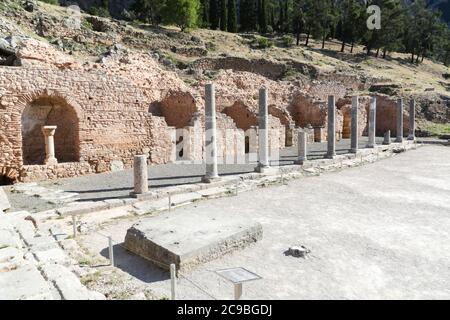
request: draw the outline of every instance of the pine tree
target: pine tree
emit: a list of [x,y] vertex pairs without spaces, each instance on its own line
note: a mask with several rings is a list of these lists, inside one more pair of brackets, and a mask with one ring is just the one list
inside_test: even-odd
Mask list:
[[240,24],[242,31],[255,31],[257,28],[257,0],[241,0],[240,3]]
[[208,28],[210,27],[209,12],[209,0],[201,0],[200,9],[201,14],[199,20],[199,26],[206,27],[204,28]]
[[282,4],[282,0],[279,0],[279,14],[278,27],[278,31],[283,31],[283,27],[285,23],[284,12],[284,8]]
[[220,0],[220,30],[225,31],[227,30],[227,8],[227,0]]
[[220,0],[210,0],[209,5],[209,19],[211,27],[211,29],[216,30],[219,26],[220,17],[219,16],[219,5],[218,1]]
[[228,32],[236,33],[237,31],[237,15],[236,4],[236,0],[228,0],[228,17],[227,28]]
[[338,24],[339,24],[340,37],[339,37],[342,42],[341,48],[341,52],[344,52],[346,43],[351,43],[351,52],[353,52],[353,48],[355,43],[360,41],[367,29],[366,24],[367,15],[366,14],[366,8],[357,0],[343,0],[340,4],[339,9],[340,15]]
[[294,32],[296,35],[296,44],[298,47],[300,40],[300,35],[303,31],[305,27],[305,23],[306,23],[304,10],[305,10],[306,1],[304,0],[294,0],[293,3],[293,19],[292,17],[293,24],[293,28]]
[[259,29],[261,33],[267,33],[268,28],[267,5],[267,0],[259,0],[258,15],[258,19]]

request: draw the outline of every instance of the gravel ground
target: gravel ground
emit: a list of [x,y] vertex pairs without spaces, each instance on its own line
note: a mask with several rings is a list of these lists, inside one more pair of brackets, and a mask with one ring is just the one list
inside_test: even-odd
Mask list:
[[[264,279],[244,285],[244,298],[251,299],[450,299],[450,162],[450,148],[441,146],[428,146],[365,166],[294,181],[286,185],[243,193],[238,196],[207,201],[179,209],[185,214],[195,211],[207,215],[212,211],[219,211],[233,219],[233,215],[245,216],[262,223],[264,231],[263,240],[251,246],[200,266],[186,276],[214,297],[226,299],[232,298],[233,292],[232,286],[212,271],[224,268],[242,266],[261,275]],[[116,247],[116,261],[120,269],[131,275],[134,281],[158,294],[168,296],[170,288],[168,274],[136,256],[123,250],[118,243]],[[112,234],[117,242],[123,241],[126,231],[138,219],[130,220],[117,220],[103,227],[103,234]],[[186,279],[180,278],[178,294],[181,299],[211,298]],[[100,254],[107,256],[106,240],[96,232],[82,238],[83,245]],[[291,246],[301,244],[312,250],[307,259],[286,256],[284,252]]]

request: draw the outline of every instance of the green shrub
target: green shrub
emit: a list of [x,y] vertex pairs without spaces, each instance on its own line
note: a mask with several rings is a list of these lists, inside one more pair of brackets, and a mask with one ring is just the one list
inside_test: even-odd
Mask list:
[[39,1],[54,5],[59,5],[59,0],[41,0]]
[[258,47],[262,49],[264,48],[268,48],[273,46],[273,42],[267,38],[263,37],[258,37],[256,38],[258,46]]
[[110,16],[109,10],[107,8],[101,7],[92,7],[88,10],[89,14],[100,17],[104,17],[109,18]]
[[292,36],[288,35],[284,35],[282,39],[282,42],[285,47],[291,47],[294,43],[294,38]]

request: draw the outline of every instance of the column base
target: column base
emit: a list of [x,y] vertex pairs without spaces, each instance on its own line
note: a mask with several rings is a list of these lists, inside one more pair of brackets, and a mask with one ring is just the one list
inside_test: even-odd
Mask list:
[[397,137],[395,141],[397,143],[402,143],[403,142],[403,138],[399,138]]
[[129,193],[130,197],[135,198],[139,198],[139,197],[144,195],[149,194],[149,191],[141,193],[137,193],[133,191]]
[[298,160],[294,161],[294,164],[298,165],[302,165],[306,162],[307,162],[308,159],[306,158],[302,158],[304,159],[296,159]]
[[58,163],[57,159],[53,157],[51,158],[45,159],[44,164],[47,165],[57,165]]
[[218,176],[203,176],[202,178],[202,182],[205,183],[211,183],[216,182],[220,180],[220,177]]
[[350,153],[357,154],[359,149],[357,148],[352,148],[350,151]]
[[414,141],[415,141],[416,137],[415,139],[415,136],[410,136],[412,135],[408,136],[407,140]]
[[332,154],[326,154],[326,159],[334,159],[336,157],[336,153]]
[[257,166],[254,171],[263,174],[274,174],[278,173],[279,169],[274,167],[268,166]]
[[367,148],[373,149],[376,148],[376,144],[367,144],[366,147]]

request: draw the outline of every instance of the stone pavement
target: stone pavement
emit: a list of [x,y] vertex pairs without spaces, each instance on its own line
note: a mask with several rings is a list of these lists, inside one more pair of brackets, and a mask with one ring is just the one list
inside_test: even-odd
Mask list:
[[[233,299],[233,286],[213,272],[223,268],[243,267],[262,276],[262,280],[244,284],[242,299],[450,299],[450,225],[449,214],[450,168],[449,164],[450,148],[441,146],[425,146],[360,167],[347,169],[309,178],[289,181],[287,185],[281,185],[240,193],[236,196],[199,202],[176,210],[171,214],[203,216],[206,220],[212,211],[232,219],[236,214],[262,224],[264,235],[262,240],[250,246],[199,266],[178,279],[178,299],[212,299],[193,285],[190,280],[217,299]],[[170,280],[167,273],[135,255],[117,248],[116,261],[119,268],[161,294],[170,295]],[[115,220],[102,225],[102,232],[123,241],[129,227],[142,217],[130,217],[129,219]],[[100,255],[104,254],[105,246],[104,239],[92,232],[83,236],[83,245]],[[305,258],[297,258],[286,254],[287,248],[302,245],[312,251]]]
[[[282,166],[278,174],[266,176],[253,172],[224,176],[220,182],[211,184],[195,183],[154,188],[149,194],[150,198],[142,201],[128,198],[107,199],[94,202],[81,202],[73,201],[78,198],[69,190],[51,192],[60,185],[38,184],[18,184],[13,195],[22,195],[32,199],[38,197],[48,197],[46,201],[54,200],[56,196],[60,196],[62,208],[56,210],[42,211],[32,215],[37,221],[36,231],[32,222],[26,219],[30,213],[25,211],[4,214],[0,223],[0,285],[0,298],[11,299],[31,298],[48,299],[99,299],[104,297],[86,289],[77,278],[77,263],[68,257],[66,248],[77,244],[69,238],[72,228],[71,219],[65,215],[77,213],[77,230],[83,234],[88,233],[98,226],[115,218],[149,214],[182,206],[205,199],[218,198],[264,187],[311,175],[319,175],[323,172],[340,170],[346,167],[353,167],[390,157],[402,151],[418,147],[413,144],[407,143],[402,145],[380,146],[374,149],[362,149],[358,155],[350,154],[339,155],[334,159],[322,159],[307,162],[304,166],[292,165]],[[29,288],[26,284],[27,279],[35,279],[36,286]],[[73,202],[65,201],[72,198]],[[58,213],[64,216],[59,218]],[[167,192],[171,192],[170,198]]]
[[[92,175],[54,181],[27,184],[22,186],[6,187],[13,210],[28,210],[35,212],[53,209],[75,201],[82,202],[101,201],[106,200],[115,201],[129,198],[129,194],[133,189],[133,171],[129,169],[117,172]],[[180,185],[200,183],[205,171],[205,166],[201,164],[178,163],[162,165],[149,166],[148,172],[149,178],[149,186],[153,190],[169,189]],[[228,176],[253,172],[256,165],[256,161],[250,161],[245,164],[219,165],[219,175]],[[308,158],[312,160],[323,159],[326,153],[326,143],[310,143],[308,147]],[[292,165],[296,159],[298,150],[296,146],[280,150],[280,166]],[[346,139],[337,142],[336,151],[338,155],[347,154],[350,149],[350,141]],[[367,137],[361,137],[359,144],[362,149],[367,145]],[[382,138],[378,138],[378,143],[382,144]]]
[[75,262],[71,260],[64,250],[64,246],[69,244],[72,240],[68,239],[68,235],[59,233],[55,227],[50,225],[38,225],[36,229],[32,221],[25,219],[30,216],[29,212],[23,211],[2,215],[0,225],[0,299],[5,300],[41,299],[46,300],[79,300],[106,299],[102,294],[88,290],[71,269]]

